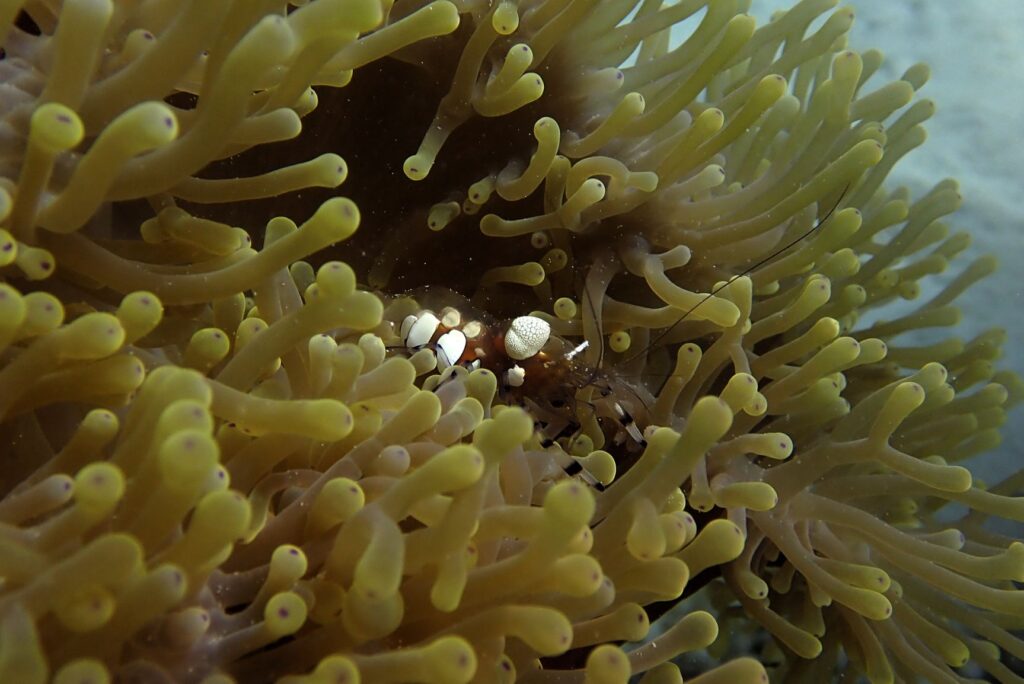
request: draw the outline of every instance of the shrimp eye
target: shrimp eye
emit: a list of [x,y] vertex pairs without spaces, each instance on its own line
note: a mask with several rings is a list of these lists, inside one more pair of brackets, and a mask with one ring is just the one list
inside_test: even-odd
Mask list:
[[557,408],[561,408],[565,407],[566,403],[564,400],[559,399],[555,399],[550,402],[552,407]]

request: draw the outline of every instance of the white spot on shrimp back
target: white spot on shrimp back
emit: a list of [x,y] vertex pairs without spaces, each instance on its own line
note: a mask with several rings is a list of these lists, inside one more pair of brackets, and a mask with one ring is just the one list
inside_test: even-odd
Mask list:
[[409,329],[405,339],[406,346],[410,348],[417,348],[428,344],[441,322],[436,315],[429,311],[424,311],[417,315],[417,318]]
[[505,337],[505,346],[509,357],[515,360],[525,360],[537,354],[547,342],[550,336],[551,329],[549,324],[543,319],[533,316],[521,316],[513,320]]
[[437,342],[438,353],[437,355],[438,367],[443,369],[456,364],[462,356],[465,350],[467,342],[465,335],[460,330],[451,330],[440,337]]
[[519,387],[523,385],[525,378],[525,369],[517,365],[506,372],[506,383],[511,387]]
[[411,329],[418,317],[414,314],[410,314],[403,319],[400,330],[400,335],[404,345],[405,344]]

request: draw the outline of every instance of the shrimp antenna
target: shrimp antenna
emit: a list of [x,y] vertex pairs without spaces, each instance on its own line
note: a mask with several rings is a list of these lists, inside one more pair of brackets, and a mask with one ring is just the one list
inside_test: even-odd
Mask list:
[[597,335],[599,348],[597,364],[595,370],[602,367],[605,348],[604,347],[604,335],[601,324],[601,320],[597,315],[596,309],[593,298],[590,293],[586,276],[583,281],[583,296],[584,314],[586,313],[586,309],[589,305],[591,315],[593,315],[597,329]]
[[827,213],[809,229],[782,247],[714,288],[691,307],[678,319],[670,326],[660,333],[642,350],[622,361],[623,364],[630,363],[644,354],[672,331],[681,323],[708,300],[740,278],[748,275],[771,261],[811,235],[830,219],[844,199],[850,187],[849,183],[844,188],[837,201]]
[[[597,364],[595,368],[591,370],[589,376],[583,386],[588,386],[594,383],[601,369],[605,350],[604,339],[604,334],[601,325],[600,317],[597,316],[596,308],[594,301],[589,289],[586,277],[583,282],[583,296],[585,309],[589,304],[590,311],[594,318],[598,334],[599,354]],[[650,410],[650,408],[641,396],[631,387],[624,383],[623,385],[639,402],[643,406],[645,410]],[[609,392],[612,388],[608,386],[606,388]]]

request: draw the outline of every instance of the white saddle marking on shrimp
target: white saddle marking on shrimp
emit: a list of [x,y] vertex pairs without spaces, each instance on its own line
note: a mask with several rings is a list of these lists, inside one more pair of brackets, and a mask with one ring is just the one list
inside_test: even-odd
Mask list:
[[439,368],[443,369],[456,364],[462,356],[466,348],[467,344],[466,336],[460,330],[450,330],[439,338],[437,342],[437,347],[439,352],[437,356]]
[[508,356],[515,360],[525,360],[537,354],[549,340],[551,331],[550,325],[543,319],[533,316],[521,316],[513,320],[505,337],[505,345]]
[[418,315],[416,320],[412,324],[405,339],[406,346],[410,348],[418,348],[428,344],[439,326],[440,321],[436,315],[429,311],[423,311]]
[[403,319],[400,329],[400,336],[404,344],[408,346],[406,342],[410,331],[418,316],[414,314],[410,314]]
[[506,383],[511,387],[520,387],[524,383],[525,377],[525,369],[517,365],[506,372]]

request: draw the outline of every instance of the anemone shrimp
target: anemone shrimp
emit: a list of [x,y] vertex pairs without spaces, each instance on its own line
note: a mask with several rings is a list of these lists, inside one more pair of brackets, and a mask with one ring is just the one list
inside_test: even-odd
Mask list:
[[[618,444],[627,439],[642,446],[646,442],[630,411],[615,399],[617,384],[615,379],[586,363],[582,353],[588,343],[575,344],[553,334],[550,322],[540,315],[530,314],[500,322],[475,309],[469,301],[454,292],[434,287],[409,296],[414,312],[396,316],[394,332],[400,342],[391,348],[411,356],[426,351],[432,354],[438,377],[430,386],[437,389],[458,373],[480,370],[495,375],[499,403],[524,407],[534,416],[538,448],[553,456],[556,463],[570,476],[577,476],[599,490],[615,476],[615,458],[606,452],[597,451],[592,440],[583,439],[578,408],[581,400],[592,410],[615,417],[622,435],[616,437]],[[589,400],[576,398],[580,391],[591,386],[599,388],[599,396]]]
[[[525,407],[534,416],[540,448],[556,452],[556,462],[570,476],[577,476],[600,490],[613,479],[617,471],[628,467],[646,446],[646,436],[657,427],[652,409],[656,396],[646,387],[640,374],[628,371],[631,363],[642,359],[701,307],[730,285],[769,263],[822,227],[838,208],[846,194],[845,188],[835,205],[810,228],[763,259],[714,286],[671,323],[635,352],[620,358],[616,368],[604,368],[606,335],[602,327],[601,305],[606,289],[591,281],[601,281],[606,286],[612,275],[599,267],[592,268],[581,286],[583,313],[571,299],[562,298],[555,302],[556,317],[539,311],[500,322],[475,308],[467,298],[444,288],[429,287],[410,297],[415,309],[404,316],[397,327],[398,347],[411,354],[427,349],[434,355],[441,385],[460,369],[489,371],[496,376],[500,402]],[[621,355],[630,350],[631,340],[627,331],[616,331],[607,336],[610,348]],[[608,445],[616,454],[601,450]],[[601,292],[598,298],[591,295],[592,290]],[[670,380],[666,373],[660,381]]]

